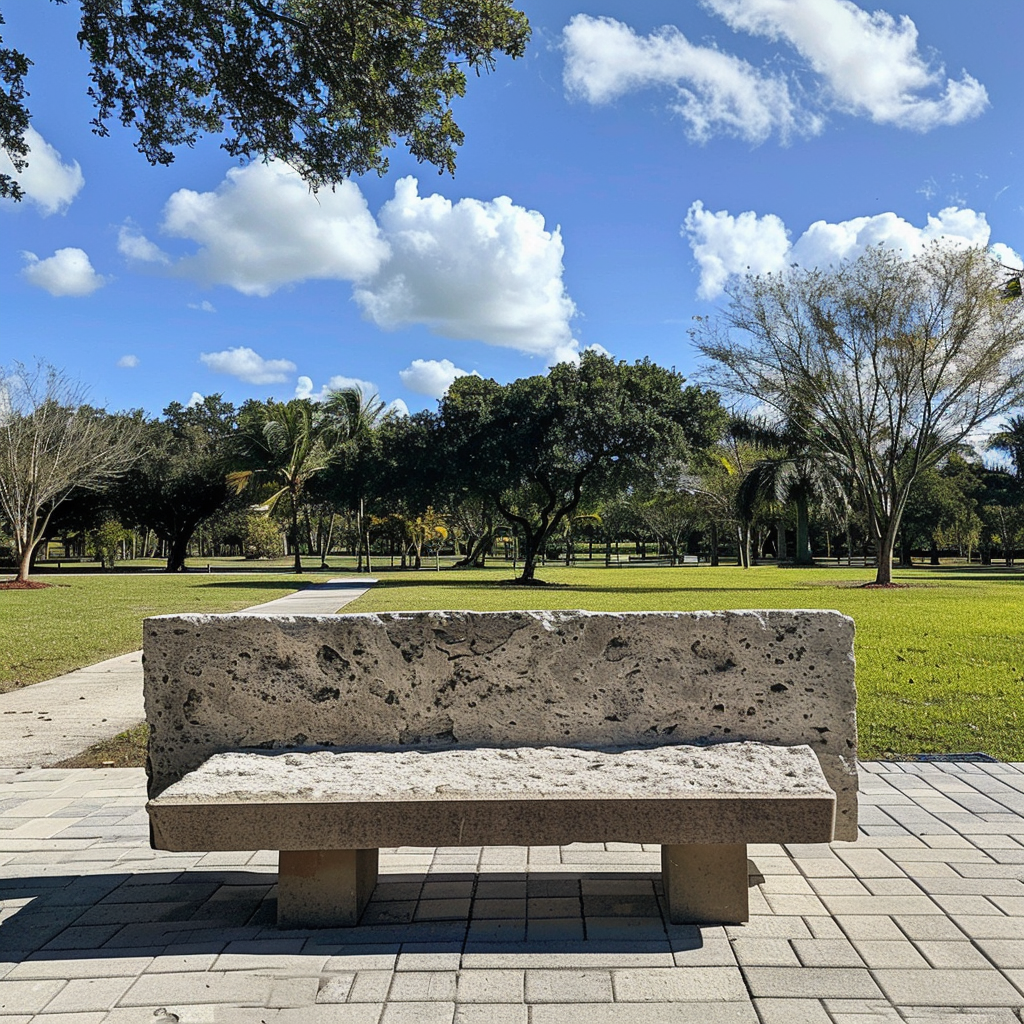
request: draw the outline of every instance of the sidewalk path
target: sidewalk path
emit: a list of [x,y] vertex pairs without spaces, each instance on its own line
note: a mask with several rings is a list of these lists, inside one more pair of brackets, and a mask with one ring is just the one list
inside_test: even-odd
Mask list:
[[[136,651],[0,696],[0,767],[19,768],[50,765],[75,755],[95,743],[126,730],[144,720],[141,651]],[[372,578],[338,579],[312,585],[279,599],[243,610],[240,614],[332,614],[366,592],[376,580]]]
[[276,929],[276,852],[174,853],[150,850],[142,769],[0,771],[0,1022],[15,1024],[499,1024],[956,1024],[1021,1024],[1024,990],[1024,764],[864,763],[858,843],[748,847],[755,868],[748,925],[695,927],[665,922],[658,847],[619,843],[554,846],[382,850],[380,881],[357,928]]

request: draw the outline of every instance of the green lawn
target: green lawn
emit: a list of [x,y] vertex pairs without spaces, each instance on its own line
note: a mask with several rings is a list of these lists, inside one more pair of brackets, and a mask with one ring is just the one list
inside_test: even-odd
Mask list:
[[[947,567],[896,572],[896,580],[910,586],[892,590],[863,590],[856,585],[873,577],[870,571],[851,569],[780,570],[775,568],[574,569],[552,566],[539,570],[542,578],[565,586],[525,590],[500,585],[512,575],[510,568],[468,572],[380,572],[380,583],[346,611],[376,611],[451,608],[477,609],[578,608],[593,610],[682,610],[746,608],[834,608],[852,616],[856,622],[861,756],[869,758],[925,752],[984,751],[1005,760],[1024,761],[1024,574],[992,569]],[[40,577],[57,585],[48,590],[0,592],[0,692],[140,647],[142,619],[148,615],[192,611],[230,611],[285,595],[313,577],[267,576],[146,575],[76,575]]]
[[292,593],[307,579],[303,576],[229,576],[140,574],[136,575],[68,575],[42,575],[34,578],[52,585],[49,589],[0,591],[0,693],[141,648],[141,622],[146,616],[172,613],[233,611]]
[[745,571],[733,567],[657,569],[569,569],[549,566],[538,573],[543,579],[567,586],[525,590],[499,585],[512,575],[508,569],[468,573],[434,572],[383,574],[379,585],[345,610],[378,611],[449,608],[481,610],[526,608],[609,610],[706,610],[756,608],[833,608],[855,618],[861,757],[871,758],[924,752],[985,751],[1003,760],[1024,760],[1024,575],[997,569],[949,568],[896,571],[895,580],[909,587],[889,590],[861,589],[855,585],[873,578],[871,570],[817,568],[804,570],[759,567]]

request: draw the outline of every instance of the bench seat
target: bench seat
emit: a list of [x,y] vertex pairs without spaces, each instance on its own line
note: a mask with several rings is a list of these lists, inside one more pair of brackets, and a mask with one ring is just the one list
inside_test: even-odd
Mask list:
[[371,751],[314,750],[246,751],[216,754],[148,802],[154,848],[178,851],[280,850],[279,922],[291,925],[356,923],[376,881],[377,849],[405,846],[564,845],[575,842],[620,842],[662,844],[665,885],[673,921],[747,920],[746,843],[829,842],[833,835],[836,799],[809,746],[778,747],[754,741],[711,745],[597,750],[565,747]]

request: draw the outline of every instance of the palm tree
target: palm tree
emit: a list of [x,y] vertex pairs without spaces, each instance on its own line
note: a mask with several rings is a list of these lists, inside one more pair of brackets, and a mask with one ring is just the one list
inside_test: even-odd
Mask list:
[[250,485],[266,484],[271,492],[263,496],[262,503],[272,512],[284,500],[288,517],[288,539],[293,551],[295,572],[302,572],[299,538],[299,511],[303,494],[309,481],[341,458],[344,453],[371,429],[380,416],[383,406],[376,395],[366,396],[360,388],[351,387],[332,392],[321,404],[305,399],[293,399],[287,402],[268,401],[257,416],[242,430],[240,438],[241,454],[247,468],[230,473],[227,479],[238,493]]

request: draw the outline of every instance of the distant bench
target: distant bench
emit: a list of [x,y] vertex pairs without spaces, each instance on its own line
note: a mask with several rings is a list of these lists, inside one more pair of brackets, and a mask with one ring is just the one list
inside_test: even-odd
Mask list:
[[670,919],[676,922],[736,923],[748,919],[746,844],[856,839],[856,740],[852,621],[836,612],[768,612],[705,613],[455,612],[321,616],[161,616],[145,623],[145,700],[149,726],[149,808],[153,848],[181,851],[278,849],[279,861],[278,924],[289,927],[356,924],[376,882],[378,849],[407,846],[560,845],[577,842],[659,843]]

